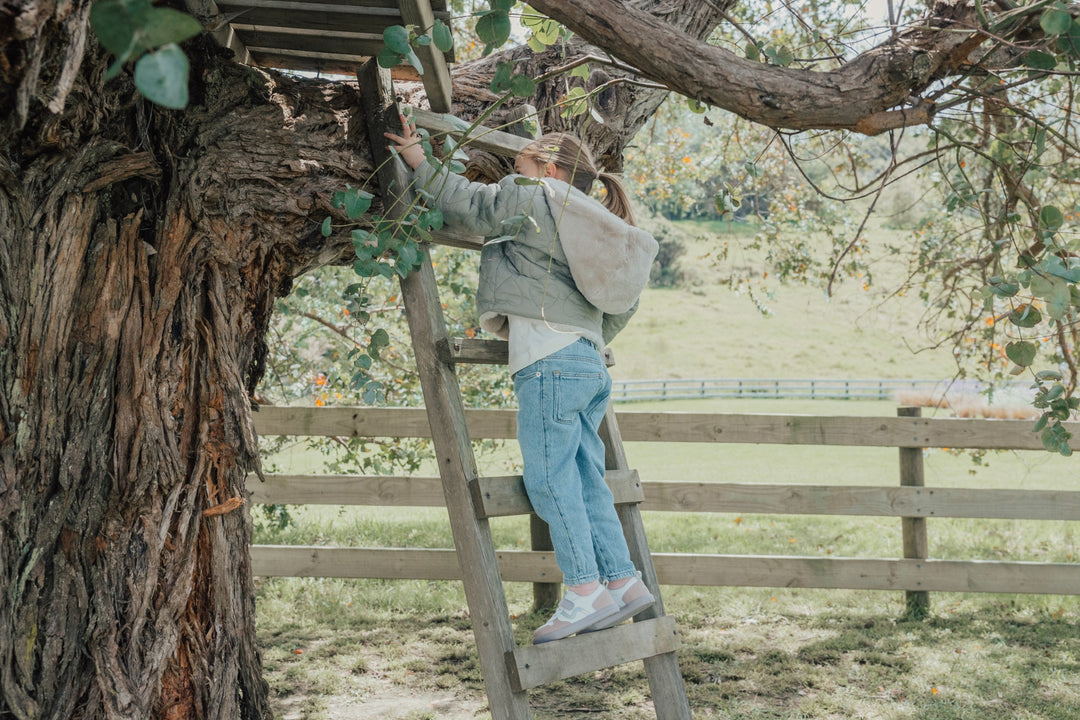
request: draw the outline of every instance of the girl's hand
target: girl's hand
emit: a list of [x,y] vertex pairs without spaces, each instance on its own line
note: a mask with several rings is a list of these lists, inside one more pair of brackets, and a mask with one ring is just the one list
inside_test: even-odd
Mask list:
[[389,132],[384,133],[385,137],[394,143],[393,147],[400,155],[405,162],[410,168],[415,169],[424,162],[426,156],[420,144],[422,137],[416,133],[414,124],[401,115],[401,120],[404,132],[400,136]]

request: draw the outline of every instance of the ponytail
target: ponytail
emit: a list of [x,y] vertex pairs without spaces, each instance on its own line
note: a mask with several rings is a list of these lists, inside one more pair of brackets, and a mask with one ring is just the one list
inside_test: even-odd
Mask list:
[[597,177],[603,185],[606,192],[602,202],[608,210],[631,225],[636,225],[628,197],[618,177],[608,173],[600,172]]
[[596,170],[596,164],[592,155],[576,136],[569,133],[550,133],[536,139],[520,152],[521,156],[534,160],[541,164],[554,163],[556,167],[564,170],[571,179],[570,184],[589,196],[594,180],[600,180],[606,191],[602,202],[608,210],[633,226],[634,221],[627,194],[616,176]]

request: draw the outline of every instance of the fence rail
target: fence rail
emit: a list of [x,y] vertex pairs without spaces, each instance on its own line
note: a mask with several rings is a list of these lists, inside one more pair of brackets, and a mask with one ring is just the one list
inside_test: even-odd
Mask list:
[[[612,399],[618,402],[713,398],[756,399],[830,399],[853,400],[894,400],[900,391],[914,391],[939,397],[945,393],[973,396],[985,392],[986,384],[970,381],[875,379],[738,379],[667,379],[614,381],[612,387]],[[1030,392],[1030,383],[1018,381],[998,385],[995,390],[1013,393]]]
[[[653,555],[660,581],[668,584],[890,590],[906,591],[909,601],[926,602],[928,591],[1080,594],[1080,564],[929,559],[926,525],[929,518],[950,517],[1080,521],[1080,491],[1045,491],[924,487],[922,481],[921,448],[934,447],[1043,450],[1029,420],[933,419],[918,417],[916,409],[902,408],[900,417],[828,417],[762,414],[618,413],[624,441],[734,443],[898,447],[899,485],[883,476],[880,485],[846,486],[724,482],[638,481],[636,474],[608,478],[621,495],[644,492],[643,511],[845,515],[900,518],[903,525],[905,558],[854,558],[660,553]],[[459,579],[460,572],[453,549],[369,548],[254,546],[251,555],[255,575],[411,579]],[[270,475],[265,482],[252,478],[248,484],[254,502],[386,506],[443,506],[441,480],[433,477]],[[256,430],[263,435],[309,435],[387,437],[427,437],[430,433],[423,409],[301,408],[263,407],[256,415]],[[504,580],[539,583],[560,582],[560,574],[550,551],[497,551]],[[522,511],[520,477],[481,478],[479,493],[492,499],[479,501],[482,512]],[[514,412],[501,410],[468,411],[466,419],[472,439],[514,438]],[[1068,423],[1073,449],[1080,449],[1080,423]]]

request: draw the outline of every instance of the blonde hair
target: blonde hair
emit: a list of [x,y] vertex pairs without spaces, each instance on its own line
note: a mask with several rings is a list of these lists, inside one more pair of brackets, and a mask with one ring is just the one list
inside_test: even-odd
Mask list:
[[519,156],[537,162],[542,166],[550,162],[569,175],[571,185],[588,195],[595,180],[600,180],[607,192],[601,201],[608,210],[632,225],[634,220],[627,195],[618,178],[611,174],[598,171],[591,152],[576,136],[568,133],[549,133],[538,138],[520,151]]

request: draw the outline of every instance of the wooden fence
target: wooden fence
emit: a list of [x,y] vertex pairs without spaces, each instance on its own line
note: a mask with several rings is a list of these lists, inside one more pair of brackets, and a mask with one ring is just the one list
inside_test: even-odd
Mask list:
[[[938,398],[947,395],[956,396],[979,397],[985,390],[985,384],[972,381],[878,379],[756,379],[752,378],[720,379],[689,378],[685,379],[666,379],[614,381],[612,385],[612,399],[618,402],[713,398],[768,399],[894,400],[898,392],[911,391]],[[996,391],[1032,395],[1031,382],[1010,382],[997,385]]]
[[[899,408],[898,417],[825,417],[793,415],[620,412],[618,418],[623,441],[897,447],[899,478],[897,486],[839,486],[794,484],[623,480],[616,485],[644,493],[643,511],[655,511],[873,516],[900,518],[903,529],[904,558],[862,558],[656,553],[654,560],[661,583],[687,585],[905,590],[911,608],[925,608],[929,591],[1080,594],[1080,564],[929,559],[926,519],[942,517],[1080,521],[1080,492],[924,487],[922,448],[1043,450],[1030,421],[921,418],[917,408]],[[251,555],[256,576],[285,576],[453,580],[461,577],[453,549],[366,548],[309,546],[253,546]],[[249,485],[255,503],[391,506],[443,506],[443,494],[439,478],[370,476],[270,475],[264,483],[253,477]],[[387,437],[429,437],[428,421],[423,409],[317,408],[262,407],[254,418],[260,435]],[[501,551],[498,556],[504,580],[547,584],[561,580],[550,550]],[[476,410],[466,412],[471,439],[511,439],[516,436],[513,410]],[[483,478],[480,490],[495,509],[521,477]],[[1069,423],[1074,449],[1080,449],[1080,423]],[[489,511],[489,515],[506,514],[521,508],[505,507]]]

